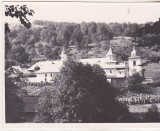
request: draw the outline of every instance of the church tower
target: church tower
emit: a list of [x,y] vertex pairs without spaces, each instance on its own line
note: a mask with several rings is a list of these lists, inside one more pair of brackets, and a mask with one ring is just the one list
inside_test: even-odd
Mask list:
[[106,63],[109,64],[116,64],[117,63],[116,56],[117,55],[113,54],[111,45],[110,48],[106,56]]
[[136,73],[140,73],[141,76],[141,71],[142,69],[141,64],[141,60],[140,56],[138,56],[134,45],[133,47],[133,51],[131,52],[131,56],[129,58],[129,75],[131,76]]

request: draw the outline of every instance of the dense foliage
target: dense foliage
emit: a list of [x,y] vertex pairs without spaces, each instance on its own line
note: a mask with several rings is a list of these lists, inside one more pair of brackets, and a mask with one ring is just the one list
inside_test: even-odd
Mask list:
[[17,91],[19,88],[13,83],[11,79],[6,76],[5,81],[5,105],[6,121],[8,123],[14,123],[23,122],[24,120],[24,118],[22,114],[24,110],[24,104],[20,97],[17,95]]
[[[14,83],[15,81],[14,79],[9,77],[8,75],[12,72],[9,71],[9,68],[13,65],[19,64],[17,62],[21,63],[25,63],[28,62],[29,58],[29,56],[26,52],[24,47],[22,45],[18,45],[14,44],[10,41],[11,39],[10,35],[12,34],[10,31],[10,29],[8,23],[5,23],[5,68],[6,72],[5,77],[5,117],[6,123],[15,123],[24,122],[25,120],[24,115],[23,117],[24,107],[24,103],[21,98],[21,97],[18,96],[17,91],[20,88]],[[32,16],[34,12],[33,10],[27,9],[29,8],[25,5],[21,6],[17,5],[5,5],[5,16],[10,17],[15,17],[19,19],[22,25],[24,25],[27,29],[31,27],[31,24],[27,17],[28,15]],[[18,77],[16,80],[16,82],[20,81]],[[17,43],[20,42],[19,39],[15,42]],[[15,31],[13,37],[14,37],[16,33]]]
[[[21,5],[5,5],[5,16],[9,17],[8,16],[13,18],[14,17],[18,18],[22,25],[23,25],[27,28],[30,28],[31,26],[31,24],[27,17],[28,16],[33,16],[34,12],[34,11],[30,9],[25,5],[19,6]],[[8,31],[10,30],[5,30]]]
[[148,108],[148,111],[145,116],[145,120],[148,122],[159,122],[160,120],[159,111],[158,110],[158,106],[156,104],[152,104],[151,107]]
[[49,89],[43,91],[38,103],[37,108],[37,115],[34,120],[36,122],[67,122],[71,123],[78,122],[114,122],[123,121],[128,114],[128,109],[115,100],[116,95],[115,90],[106,79],[105,73],[102,68],[97,65],[84,65],[81,63],[71,61],[65,63],[65,65],[60,72],[60,74],[56,75],[54,80],[53,87]]
[[[114,38],[118,36],[125,37],[133,37],[129,40],[122,39],[120,44],[116,47],[122,51],[115,51],[120,60],[126,60],[130,54],[131,48],[128,46],[135,44],[139,47],[144,48],[143,51],[139,50],[141,57],[157,63],[160,59],[158,51],[159,51],[159,30],[155,27],[159,27],[159,21],[154,23],[144,24],[118,23],[109,23],[111,24],[90,22],[90,23],[83,22],[79,24],[75,23],[59,22],[44,21],[40,20],[33,21],[33,25],[30,29],[26,29],[21,26],[16,26],[11,29],[8,38],[6,38],[6,52],[9,52],[8,54],[12,54],[8,50],[14,50],[15,46],[21,46],[25,48],[25,52],[29,55],[29,59],[33,61],[38,59],[39,57],[49,59],[59,59],[59,54],[63,47],[67,48],[70,46],[74,46],[78,51],[78,55],[81,57],[85,57],[93,48],[98,51],[100,47],[105,51],[109,48],[110,40],[112,40],[114,45]],[[153,53],[148,55],[148,51]],[[19,59],[15,57],[10,59]],[[23,63],[23,61],[19,61],[17,62]],[[11,56],[13,55],[8,55]]]
[[134,75],[129,77],[128,80],[127,85],[128,83],[127,88],[127,90],[136,91],[142,91],[143,89],[142,82],[144,79],[145,78],[141,77],[139,73],[138,73],[134,74]]

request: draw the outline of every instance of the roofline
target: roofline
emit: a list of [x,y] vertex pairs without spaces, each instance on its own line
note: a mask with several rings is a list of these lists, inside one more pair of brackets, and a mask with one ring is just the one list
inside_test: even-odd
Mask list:
[[57,72],[59,71],[55,72],[57,71],[53,72],[39,72],[41,73],[37,72],[39,73],[35,73],[33,74],[37,74],[50,73],[59,73],[61,71]]
[[135,59],[142,58],[140,56],[137,56],[133,57],[129,57],[129,59]]
[[108,67],[102,69],[115,69],[120,68],[125,69],[129,69],[129,67],[115,67],[117,68],[113,67],[109,67],[107,68]]

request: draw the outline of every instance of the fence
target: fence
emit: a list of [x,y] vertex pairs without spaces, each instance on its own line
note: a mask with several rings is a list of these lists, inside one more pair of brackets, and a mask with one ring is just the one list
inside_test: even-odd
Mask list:
[[143,104],[149,104],[160,103],[160,95],[150,95],[145,94],[137,96],[125,97],[120,97],[116,98],[120,103],[128,105]]
[[42,87],[46,86],[51,85],[51,83],[45,82],[19,82],[21,83],[17,83],[20,87],[33,86]]

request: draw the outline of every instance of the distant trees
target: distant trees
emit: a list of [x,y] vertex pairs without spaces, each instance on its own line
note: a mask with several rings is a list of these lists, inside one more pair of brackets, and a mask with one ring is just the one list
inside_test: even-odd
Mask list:
[[[35,11],[30,9],[25,5],[20,6],[18,5],[5,5],[5,16],[8,17],[16,17],[21,23],[23,25],[28,29],[31,27],[31,24],[27,17],[28,16],[33,16],[34,12]],[[5,55],[7,59],[8,55],[11,56],[10,52],[12,48],[13,50],[11,51],[13,51],[12,54],[14,52],[12,46],[10,45],[13,43],[10,43],[9,38],[9,36],[14,36],[19,38],[18,39],[17,41],[15,41],[15,44],[24,44],[23,41],[25,41],[26,42],[28,37],[26,36],[30,34],[26,34],[30,30],[23,31],[25,30],[20,31],[22,32],[18,34],[13,32],[12,33],[11,35],[8,33],[10,33],[10,29],[8,23],[5,23]],[[19,57],[18,60],[19,61],[24,62],[23,60],[24,56],[26,61],[27,61],[28,54],[24,53],[22,53],[22,49],[24,51],[22,48],[18,47],[17,49],[19,52],[19,54],[21,50],[21,52],[20,56],[21,54],[23,55],[21,61]],[[19,36],[20,34],[20,38]],[[17,55],[16,57],[18,57]]]
[[123,117],[128,113],[128,109],[115,100],[116,94],[115,96],[114,88],[107,82],[106,78],[105,73],[102,68],[97,65],[84,65],[81,63],[70,61],[65,63],[65,65],[62,69],[59,74],[56,75],[54,80],[53,87],[49,89],[44,90],[39,100],[39,104],[37,106],[37,116],[35,117],[34,122],[47,122],[51,123],[58,122],[67,122],[71,123],[78,122],[91,122],[95,123],[104,122],[116,122],[120,116],[123,120]]
[[50,59],[55,60],[59,58],[59,51],[62,49],[56,46],[53,48],[49,47],[51,46],[46,45],[44,49],[44,54],[47,59]]
[[146,48],[150,49],[150,53],[148,54],[147,59],[148,59],[152,62],[154,63],[158,63],[160,60],[160,55],[158,53],[160,50],[160,42],[159,44],[160,38],[160,21],[155,22],[147,23],[146,23],[144,27],[139,28],[136,33],[137,35],[136,42],[137,42],[139,47]]
[[13,60],[15,60],[19,63],[23,64],[29,61],[29,54],[26,52],[24,47],[20,45],[19,46],[15,46],[17,47],[11,49],[10,58]]
[[141,47],[151,47],[157,45],[159,45],[160,37],[160,28],[159,30],[160,26],[160,21],[158,21],[154,23],[146,23],[144,27],[139,28],[136,33],[137,33],[137,35],[140,39],[138,40],[140,48]]
[[[32,55],[30,51],[31,50],[40,50],[35,48],[35,43],[40,42],[46,42],[49,46],[53,52],[55,47],[63,48],[64,45],[67,49],[70,46],[75,46],[75,47],[79,52],[82,50],[86,50],[84,49],[90,50],[90,44],[93,44],[97,46],[97,49],[100,45],[101,46],[100,42],[106,42],[104,43],[108,44],[110,40],[114,37],[119,36],[126,36],[135,38],[133,42],[136,42],[137,46],[142,47],[147,47],[156,52],[158,52],[160,47],[158,41],[159,43],[159,31],[155,27],[159,27],[159,23],[155,22],[154,26],[146,26],[134,23],[109,23],[111,24],[101,23],[91,22],[89,23],[83,22],[79,24],[73,23],[62,22],[58,22],[44,21],[39,20],[32,22],[36,25],[40,25],[37,27],[38,26],[33,27],[28,30],[27,31],[24,27],[14,28],[10,31],[8,42],[6,39],[6,44],[9,50],[12,46],[19,45],[24,45],[26,51],[29,55]],[[119,58],[123,60],[127,60],[128,52],[125,55],[123,52],[119,52]],[[44,55],[44,51],[42,51],[41,51],[40,55],[43,55],[47,58],[49,57],[45,55]],[[152,60],[155,61],[158,59],[159,62],[159,57],[156,57],[156,60]],[[108,45],[102,45],[105,47],[108,47]],[[30,56],[30,59],[34,57]],[[150,58],[153,59],[153,57]],[[44,46],[43,49],[44,50]]]
[[128,28],[131,33],[127,36],[132,36],[136,35],[134,34],[137,29],[138,24],[133,24],[129,23],[127,26],[127,23],[120,24],[118,23],[113,23],[109,24],[103,23],[98,23],[92,22],[88,23],[82,22],[81,24],[71,23],[59,23],[47,21],[42,21],[38,20],[40,21],[34,21],[34,24],[40,25],[46,27],[41,32],[48,31],[48,28],[54,26],[55,29],[49,30],[49,32],[55,31],[54,32],[53,37],[51,38],[49,38],[49,34],[47,33],[48,32],[44,33],[44,37],[50,39],[51,42],[53,42],[53,44],[62,45],[68,44],[71,45],[78,45],[77,48],[82,47],[79,49],[82,49],[87,46],[88,43],[85,43],[87,37],[87,41],[90,43],[103,41],[112,39],[112,37],[117,36],[123,36],[124,34],[125,29]]

